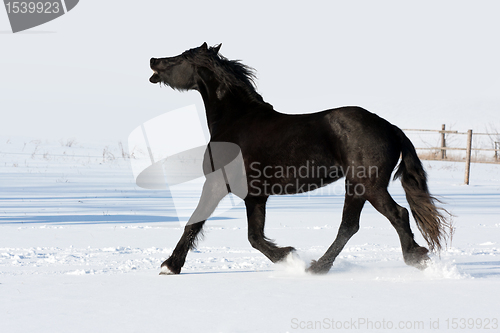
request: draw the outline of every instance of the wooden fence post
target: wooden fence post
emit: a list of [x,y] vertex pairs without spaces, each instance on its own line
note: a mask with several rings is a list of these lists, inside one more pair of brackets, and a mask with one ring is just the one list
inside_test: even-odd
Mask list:
[[500,147],[500,142],[495,142],[495,161],[498,161],[498,150]]
[[[441,148],[445,148],[446,146],[445,130],[445,124],[442,124],[441,141]],[[441,149],[441,159],[446,159],[446,151],[445,149]]]
[[470,168],[471,158],[472,137],[472,131],[470,128],[467,133],[467,142],[466,155],[466,159],[465,164],[466,162],[465,171],[465,185],[469,185]]

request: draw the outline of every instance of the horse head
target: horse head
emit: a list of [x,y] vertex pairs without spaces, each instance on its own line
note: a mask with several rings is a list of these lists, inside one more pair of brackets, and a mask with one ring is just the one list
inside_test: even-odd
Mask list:
[[199,68],[204,68],[211,58],[217,56],[222,44],[209,48],[206,42],[199,47],[188,50],[177,56],[161,58],[150,58],[150,66],[154,73],[150,78],[150,82],[154,84],[158,83],[162,83],[174,89],[181,90],[198,90],[199,72]]

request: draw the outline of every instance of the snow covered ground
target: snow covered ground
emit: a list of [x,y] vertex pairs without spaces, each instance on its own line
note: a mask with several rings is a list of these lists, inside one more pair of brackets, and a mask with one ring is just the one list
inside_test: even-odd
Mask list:
[[[165,192],[141,189],[135,185],[129,162],[119,143],[100,144],[77,142],[71,140],[51,141],[0,137],[0,332],[301,332],[338,330],[367,332],[400,331],[500,331],[498,304],[500,286],[500,165],[472,164],[470,187],[462,185],[464,164],[449,162],[424,162],[429,175],[431,192],[446,202],[445,208],[454,214],[455,232],[452,243],[425,272],[406,266],[403,262],[397,234],[388,221],[368,204],[363,211],[360,230],[347,245],[328,275],[311,276],[303,271],[308,262],[321,256],[335,238],[341,215],[343,200],[342,183],[334,184],[329,194],[272,197],[268,205],[267,236],[276,240],[279,245],[296,247],[300,259],[293,259],[287,264],[274,265],[247,243],[245,211],[242,207],[233,209],[207,222],[205,236],[196,251],[190,253],[182,273],[177,276],[159,276],[159,267],[171,252],[182,232],[169,199]],[[407,206],[401,186],[398,180],[389,189],[398,203]],[[420,244],[424,242],[412,220],[412,227]]]

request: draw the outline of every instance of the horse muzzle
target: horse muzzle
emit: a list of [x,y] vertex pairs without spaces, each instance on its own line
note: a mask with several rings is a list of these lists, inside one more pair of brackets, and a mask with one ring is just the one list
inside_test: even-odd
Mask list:
[[161,80],[160,75],[159,77],[158,71],[155,67],[155,66],[159,61],[159,59],[153,58],[151,58],[150,61],[150,66],[154,73],[153,74],[150,78],[149,81],[154,84],[159,83]]

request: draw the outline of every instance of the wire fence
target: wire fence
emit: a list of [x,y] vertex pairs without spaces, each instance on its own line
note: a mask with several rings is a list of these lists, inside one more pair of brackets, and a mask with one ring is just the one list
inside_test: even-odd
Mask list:
[[[402,129],[406,132],[427,133],[439,133],[440,137],[440,145],[437,147],[415,147],[419,152],[419,158],[426,160],[464,161],[465,161],[465,168],[464,183],[468,185],[470,177],[470,165],[472,162],[481,163],[500,163],[500,133],[475,133],[470,129],[466,132],[447,130],[445,124],[443,124],[441,130],[419,129]],[[465,147],[449,147],[447,141],[451,135],[466,135]],[[474,137],[479,137],[482,136],[487,136],[493,148],[475,147],[473,145]],[[462,154],[458,156],[447,154],[448,151],[465,151],[465,156]],[[477,154],[472,157],[472,151],[477,152],[493,152],[491,156],[483,154]],[[428,153],[423,153],[420,151],[425,151]]]

